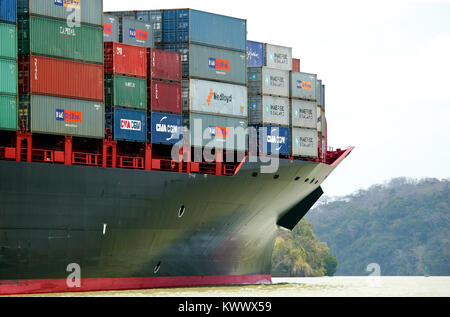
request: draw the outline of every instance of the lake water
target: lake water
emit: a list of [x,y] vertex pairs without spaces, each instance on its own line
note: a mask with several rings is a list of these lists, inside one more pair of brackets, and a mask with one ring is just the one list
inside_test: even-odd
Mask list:
[[41,295],[37,296],[72,296],[113,297],[228,297],[450,297],[450,277],[373,277],[334,277],[312,278],[273,278],[273,285],[258,285],[240,286],[161,289],[126,291],[75,293]]

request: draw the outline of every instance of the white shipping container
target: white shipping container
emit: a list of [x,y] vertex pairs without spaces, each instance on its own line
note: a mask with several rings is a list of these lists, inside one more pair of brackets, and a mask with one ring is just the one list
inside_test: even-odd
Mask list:
[[316,89],[317,75],[313,74],[304,73],[296,72],[290,72],[290,97],[292,98],[308,100],[316,101]]
[[313,129],[293,128],[292,131],[292,148],[293,156],[297,156],[314,158],[318,158],[318,135],[317,130]]
[[289,98],[289,71],[280,70],[266,67],[248,67],[248,91],[249,95],[268,95]]
[[317,102],[307,101],[303,100],[291,99],[291,125],[294,127],[305,128],[309,128],[314,129],[317,125],[318,116],[317,109]]
[[249,124],[266,125],[275,125],[288,126],[290,118],[289,99],[280,97],[264,96],[259,95],[257,96],[249,96]]
[[266,61],[265,65],[268,67],[288,71],[292,71],[292,48],[268,44],[266,44],[266,49],[265,53]]

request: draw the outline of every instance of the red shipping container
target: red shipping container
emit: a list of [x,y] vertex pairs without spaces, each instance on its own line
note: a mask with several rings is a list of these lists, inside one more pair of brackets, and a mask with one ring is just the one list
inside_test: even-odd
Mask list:
[[172,52],[148,48],[147,51],[148,69],[148,73],[147,75],[149,79],[165,80],[170,81],[181,82],[182,78],[182,69],[181,54]]
[[105,74],[117,74],[135,77],[147,78],[147,55],[145,47],[136,46],[112,42],[108,42],[104,44],[104,56]]
[[85,63],[61,59],[39,56],[20,55],[19,60],[19,92],[54,96],[59,97],[88,100],[104,102],[104,72],[103,65]]
[[292,60],[292,71],[296,72],[300,72],[300,59],[296,59],[294,57]]
[[152,112],[162,112],[178,114],[182,114],[182,88],[181,83],[166,82],[156,81],[151,81],[151,91],[148,92],[148,96],[150,96],[148,103],[150,108]]

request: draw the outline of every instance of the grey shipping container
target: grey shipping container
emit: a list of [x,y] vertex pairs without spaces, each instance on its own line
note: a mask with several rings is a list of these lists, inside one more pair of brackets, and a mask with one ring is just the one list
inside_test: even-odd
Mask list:
[[154,43],[151,24],[140,21],[126,18],[119,18],[119,34],[120,42],[126,44],[154,48]]
[[104,36],[104,42],[119,42],[119,24],[118,17],[112,15],[104,14],[104,24],[103,22],[104,30],[103,34]]
[[266,67],[248,67],[248,95],[269,95],[289,98],[289,71],[280,70]]
[[291,71],[292,69],[292,48],[268,44],[266,44],[265,56],[266,60],[265,66],[282,70]]
[[317,122],[317,103],[315,102],[302,100],[292,99],[291,102],[291,127],[309,128],[313,129],[316,128]]
[[322,105],[322,81],[318,79],[316,81],[316,100],[318,105]]
[[317,75],[313,74],[304,73],[298,72],[290,72],[290,92],[291,98],[295,98],[316,101],[316,87]]
[[18,0],[18,14],[29,14],[57,18],[66,20],[74,26],[78,23],[84,23],[96,25],[102,25],[103,4],[103,0],[80,0],[76,1],[56,0]]
[[249,108],[249,123],[259,125],[273,125],[288,126],[290,118],[289,102],[289,98],[266,96],[260,96],[249,96],[248,100]]
[[247,118],[248,114],[247,99],[247,90],[246,86],[228,84],[194,79],[183,81],[183,110],[185,111],[206,113]]
[[293,156],[297,156],[314,158],[318,158],[318,135],[317,130],[313,129],[293,128],[292,131],[292,152]]
[[192,147],[218,148],[243,152],[247,150],[248,139],[247,132],[248,123],[246,119],[222,116],[194,113],[184,114],[183,121],[183,126],[189,129],[190,143]]
[[33,95],[30,102],[31,116],[31,132],[36,133],[40,133],[64,135],[97,138],[104,138],[104,122],[105,118],[104,111],[104,105],[97,102],[53,97],[38,95]]

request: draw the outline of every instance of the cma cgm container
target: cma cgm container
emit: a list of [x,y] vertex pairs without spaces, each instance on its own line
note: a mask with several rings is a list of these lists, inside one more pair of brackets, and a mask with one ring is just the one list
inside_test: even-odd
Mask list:
[[[78,22],[95,25],[102,26],[103,0],[18,0],[18,8],[19,14],[27,14],[52,17],[68,21],[68,23],[74,23]],[[75,15],[75,9],[77,12]]]
[[129,76],[134,76],[143,78],[147,78],[147,57],[146,48],[133,45],[129,45],[118,43],[109,42],[104,44],[104,48],[105,58],[104,62],[105,70],[105,74],[117,74]]
[[267,95],[283,97],[289,98],[289,72],[287,71],[269,68],[267,67],[248,67],[248,91],[249,95]]
[[27,108],[31,109],[31,132],[36,133],[54,134],[95,138],[104,138],[104,105],[98,102],[63,98],[39,95],[34,95],[28,100],[29,104]]
[[0,59],[0,94],[16,95],[18,90],[17,87],[18,83],[17,76],[18,76],[17,61],[15,60],[10,60]]
[[292,69],[292,48],[268,44],[266,44],[265,50],[265,54],[266,62],[265,66],[282,70],[291,71]]
[[113,15],[104,14],[103,30],[103,34],[104,42],[119,42],[119,24],[118,17],[117,17]]
[[246,20],[190,9],[174,9],[172,10],[163,10],[163,42],[168,44],[181,43],[192,43],[232,49],[244,52],[246,51],[247,29],[247,25]]
[[183,111],[206,113],[220,115],[231,116],[243,118],[247,118],[248,114],[247,99],[247,90],[246,86],[228,84],[194,79],[187,81],[183,81]]
[[313,74],[295,72],[291,72],[290,77],[290,92],[291,98],[295,98],[316,101],[316,85],[317,75]]
[[5,59],[17,59],[17,33],[16,26],[11,24],[0,23],[0,58]]
[[9,23],[16,24],[17,16],[17,5],[16,0],[0,0],[0,22],[3,23]]
[[317,103],[309,101],[293,99],[291,101],[291,126],[295,127],[306,128],[310,128],[314,129],[317,124]]
[[247,119],[198,113],[190,113],[183,116],[183,126],[189,128],[190,141],[190,145],[194,147],[217,148],[221,148],[227,150],[243,152],[247,150],[248,139],[246,131],[248,122],[247,124]]
[[182,92],[181,83],[171,82],[165,82],[153,80],[149,84],[148,88],[149,102],[148,100],[149,106],[152,112],[165,112],[177,114],[181,114],[182,110],[182,100],[181,96]]
[[290,112],[289,109],[289,98],[256,95],[252,95],[248,97],[249,111],[249,123],[259,125],[275,125],[288,126],[290,118],[289,117]]
[[180,115],[164,113],[151,113],[149,118],[149,122],[150,140],[152,144],[157,144],[174,145],[181,141],[183,137],[182,130],[182,116]]
[[250,132],[250,137],[257,138],[249,141],[251,143],[257,142],[258,147],[258,152],[261,154],[277,154],[286,156],[290,156],[290,145],[291,147],[290,136],[291,132],[288,127],[270,126],[261,126],[257,125],[249,128]]
[[105,105],[108,107],[117,107],[130,108],[142,110],[147,110],[147,83],[146,79],[125,76],[117,75],[105,75]]
[[139,46],[146,47],[154,47],[152,29],[150,24],[144,22],[126,18],[122,17],[123,18],[119,18],[119,39],[121,43],[126,44]]
[[26,93],[39,94],[70,98],[91,100],[104,102],[104,84],[103,65],[91,64],[40,56],[33,56],[20,56],[19,61],[19,92]]
[[41,17],[27,16],[19,19],[19,54],[35,54],[75,60],[86,62],[103,64],[103,30],[102,26],[95,26],[82,24],[78,27],[68,25],[66,21],[63,21]]
[[170,81],[181,82],[182,78],[181,69],[181,55],[178,53],[148,48],[147,51],[147,66],[148,64],[147,74],[148,78],[160,80],[166,80]]
[[265,44],[263,43],[251,41],[247,41],[247,66],[250,67],[258,67],[265,66]]
[[292,128],[292,156],[299,156],[304,157],[317,158],[318,156],[318,135],[317,130],[313,129]]
[[107,128],[110,128],[113,134],[113,138],[116,140],[123,141],[146,142],[147,138],[147,115],[146,111],[142,111],[127,109],[115,108],[113,112],[108,113],[106,117],[106,124]]
[[18,115],[17,102],[17,96],[0,95],[0,130],[11,130],[13,131],[17,130]]

